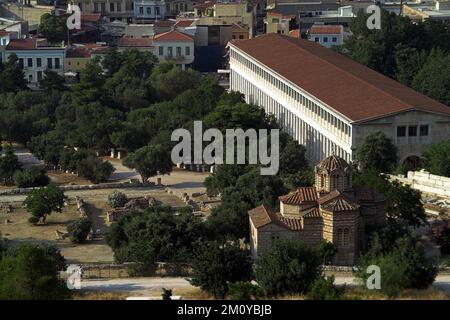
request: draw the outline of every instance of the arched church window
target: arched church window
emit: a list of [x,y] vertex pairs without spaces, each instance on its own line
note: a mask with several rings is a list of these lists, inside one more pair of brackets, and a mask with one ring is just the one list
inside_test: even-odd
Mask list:
[[320,187],[323,188],[325,187],[325,175],[323,174],[321,174],[320,179]]

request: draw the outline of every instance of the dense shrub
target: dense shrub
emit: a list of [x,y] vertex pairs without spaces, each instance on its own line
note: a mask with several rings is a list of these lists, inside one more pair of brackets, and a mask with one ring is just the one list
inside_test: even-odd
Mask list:
[[255,271],[256,280],[267,296],[276,296],[290,294],[302,294],[306,293],[312,283],[320,277],[322,270],[321,266],[322,262],[322,256],[318,251],[307,246],[298,240],[278,239],[273,243],[271,247],[262,252],[260,257],[256,260]]
[[13,178],[14,182],[17,187],[22,188],[36,187],[45,186],[49,184],[50,180],[46,173],[44,169],[35,167],[30,169],[19,170],[15,172]]
[[79,219],[72,222],[68,225],[67,230],[69,235],[69,239],[74,243],[81,243],[85,241],[91,229],[92,225],[91,220],[84,218],[81,219]]
[[118,191],[115,191],[108,195],[108,203],[111,207],[115,208],[122,207],[126,204],[128,200],[127,196],[123,193]]

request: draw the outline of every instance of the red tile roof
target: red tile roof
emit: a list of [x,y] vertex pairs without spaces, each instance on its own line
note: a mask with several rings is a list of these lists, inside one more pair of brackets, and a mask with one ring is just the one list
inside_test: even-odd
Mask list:
[[67,51],[66,56],[68,58],[90,58],[91,56],[91,52],[88,50],[87,50],[80,48],[74,48],[76,49],[71,49]]
[[313,25],[310,29],[310,34],[342,34],[343,32],[343,27],[340,25]]
[[137,38],[127,37],[123,37],[118,40],[118,47],[151,47],[153,43],[152,39],[150,38]]
[[277,217],[276,213],[274,213],[270,207],[263,205],[261,205],[249,211],[248,213],[255,227],[255,228],[259,228],[276,221],[278,221],[278,217]]
[[32,50],[37,49],[37,40],[35,39],[11,39],[8,45],[7,44],[6,50]]
[[207,2],[199,3],[196,4],[192,7],[195,8],[202,9],[209,8],[213,7],[215,5],[216,1],[205,1]]
[[175,25],[176,21],[170,20],[157,20],[159,21],[155,21],[154,24],[155,27],[171,27]]
[[320,207],[325,210],[333,212],[346,211],[353,211],[359,209],[360,205],[358,204],[357,200],[352,197],[351,195],[343,193],[337,190],[335,190],[323,196],[319,199]]
[[174,30],[173,31],[169,31],[164,33],[158,34],[154,36],[154,41],[159,41],[157,42],[163,41],[167,42],[176,41],[187,41],[192,42],[194,41],[192,37],[191,36],[181,32]]
[[352,121],[362,121],[410,110],[421,110],[450,116],[450,108],[362,65],[342,55],[311,41],[277,34],[268,34],[247,40],[231,40],[230,45],[241,50],[283,77],[311,94],[321,101]]
[[185,28],[191,26],[194,21],[195,20],[188,20],[184,19],[182,20],[178,20],[175,24],[176,27]]
[[279,199],[282,203],[292,205],[297,205],[301,204],[305,202],[316,202],[317,200],[317,193],[315,187],[302,187],[293,192],[289,193],[288,195],[280,196]]
[[299,29],[295,29],[290,31],[289,32],[289,36],[297,38],[300,38],[300,33]]

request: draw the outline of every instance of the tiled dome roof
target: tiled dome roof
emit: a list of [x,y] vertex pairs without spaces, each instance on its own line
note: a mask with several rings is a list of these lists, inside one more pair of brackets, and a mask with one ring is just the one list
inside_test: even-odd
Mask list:
[[328,172],[331,172],[335,170],[341,170],[345,172],[352,169],[352,168],[344,159],[340,157],[335,155],[331,155],[323,160],[317,165],[317,169],[321,171],[324,170]]

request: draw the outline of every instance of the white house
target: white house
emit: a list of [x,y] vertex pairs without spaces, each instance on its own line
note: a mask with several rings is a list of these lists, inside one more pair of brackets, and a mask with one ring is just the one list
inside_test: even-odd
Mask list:
[[155,54],[158,58],[160,62],[167,60],[175,61],[174,62],[181,65],[182,69],[185,69],[186,65],[193,63],[194,59],[194,39],[190,35],[174,30],[155,35],[153,39],[153,44],[156,50]]
[[63,75],[65,54],[65,47],[50,47],[45,45],[43,41],[39,41],[36,39],[11,39],[6,47],[4,54],[4,58],[7,59],[12,54],[16,54],[18,58],[18,62],[24,73],[26,80],[28,80],[30,87],[35,87],[38,85],[38,81],[43,78],[45,70],[50,70],[56,72],[61,75]]
[[137,22],[141,21],[156,20],[158,19],[162,20],[165,18],[166,10],[166,5],[164,0],[133,0],[134,14],[134,20]]
[[450,108],[356,62],[348,58],[311,41],[275,34],[267,34],[248,40],[233,40],[229,43],[230,71],[230,89],[244,94],[246,101],[263,107],[266,112],[274,115],[282,128],[307,149],[307,156],[312,164],[316,164],[321,160],[333,154],[342,157],[348,162],[354,160],[356,148],[366,135],[373,132],[381,131],[397,146],[399,162],[413,165],[419,160],[423,150],[432,142],[450,138]]
[[338,45],[342,45],[343,41],[344,33],[342,25],[321,25],[318,24],[311,26],[308,35],[308,40],[316,42],[328,48]]

